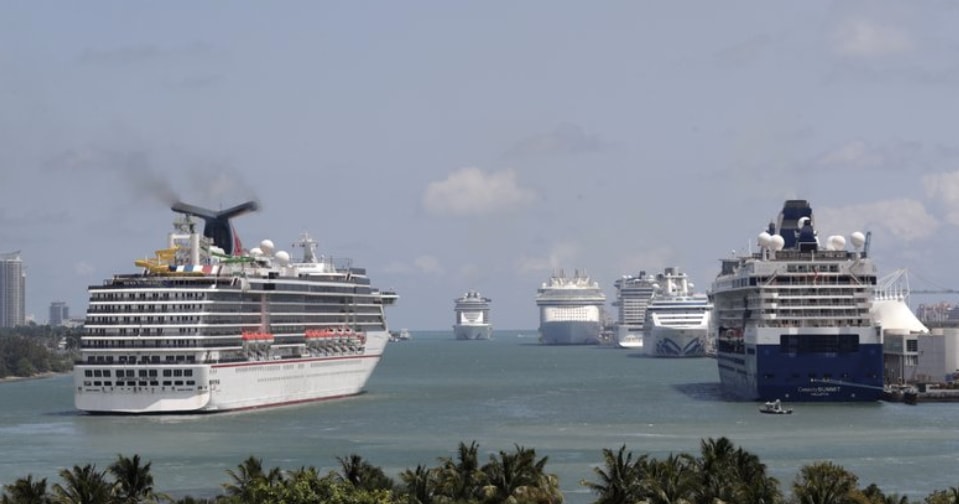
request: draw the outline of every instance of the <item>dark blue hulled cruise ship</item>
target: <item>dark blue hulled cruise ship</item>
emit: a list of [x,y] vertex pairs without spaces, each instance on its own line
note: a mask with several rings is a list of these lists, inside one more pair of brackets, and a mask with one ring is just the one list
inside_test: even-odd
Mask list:
[[806,200],[787,200],[776,222],[758,236],[759,253],[722,260],[721,271],[714,282],[710,294],[714,304],[711,328],[716,338],[718,368],[724,394],[746,400],[823,401],[870,401],[880,399],[883,382],[882,333],[870,318],[870,308],[877,279],[876,266],[868,259],[868,239],[858,231],[849,236],[853,251],[846,251],[846,238],[831,235],[822,246],[815,231],[812,209]]

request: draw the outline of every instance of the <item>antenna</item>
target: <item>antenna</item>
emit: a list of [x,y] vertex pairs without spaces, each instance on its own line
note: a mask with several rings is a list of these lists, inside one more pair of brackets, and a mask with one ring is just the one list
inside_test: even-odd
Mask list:
[[231,255],[235,252],[239,252],[239,243],[230,219],[248,212],[257,211],[260,205],[255,201],[250,201],[222,211],[216,211],[178,201],[171,206],[171,210],[178,213],[203,219],[205,223],[203,235],[213,240],[215,246],[222,248],[226,255]]

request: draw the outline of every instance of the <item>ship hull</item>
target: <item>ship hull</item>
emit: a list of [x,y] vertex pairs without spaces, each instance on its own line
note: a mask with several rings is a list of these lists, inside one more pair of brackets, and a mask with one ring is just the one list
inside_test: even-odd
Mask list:
[[85,372],[91,368],[104,369],[103,365],[77,365],[74,372],[76,409],[90,413],[109,414],[155,414],[220,412],[280,406],[359,395],[379,361],[388,338],[387,331],[368,332],[364,352],[351,355],[337,355],[266,361],[253,361],[217,364],[186,364],[178,367],[191,370],[192,385],[181,379],[172,386],[137,385],[133,386],[86,386]]
[[539,330],[540,334],[540,340],[543,344],[554,345],[574,345],[599,344],[601,332],[601,324],[597,321],[552,321],[541,323]]
[[693,358],[706,356],[706,349],[707,331],[705,327],[665,327],[659,326],[652,328],[645,337],[645,354],[654,357],[677,358]]
[[717,355],[722,393],[732,399],[771,401],[778,399],[793,402],[858,402],[879,400],[883,389],[882,344],[860,344],[857,352],[818,354],[793,354],[781,352],[779,345],[758,345],[753,348],[748,347],[745,354],[721,352]]
[[490,340],[492,336],[492,325],[484,324],[482,325],[454,325],[454,335],[456,340]]
[[632,349],[636,350],[643,349],[644,345],[644,337],[642,328],[619,326],[617,330],[617,343],[618,347],[626,349]]

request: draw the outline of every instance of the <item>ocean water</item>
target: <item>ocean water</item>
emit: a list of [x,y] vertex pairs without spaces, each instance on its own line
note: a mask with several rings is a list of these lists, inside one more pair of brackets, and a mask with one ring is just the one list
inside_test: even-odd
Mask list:
[[364,394],[351,398],[283,408],[223,414],[138,417],[83,415],[73,410],[71,377],[65,376],[0,384],[0,485],[30,474],[55,483],[60,469],[91,462],[103,469],[119,455],[138,455],[151,462],[158,489],[176,495],[211,495],[230,479],[225,473],[251,455],[262,458],[265,466],[291,469],[312,465],[324,472],[339,467],[336,458],[356,453],[393,476],[418,464],[436,466],[438,457],[453,456],[459,442],[478,441],[483,462],[499,450],[511,451],[517,445],[534,448],[539,456],[548,456],[547,470],[558,475],[568,503],[589,503],[595,497],[579,484],[582,479],[595,480],[592,469],[602,461],[601,449],[625,446],[631,451],[660,457],[679,452],[697,454],[702,438],[727,436],[737,445],[759,455],[786,490],[803,464],[829,459],[856,473],[863,486],[875,481],[885,491],[917,497],[957,484],[959,461],[959,404],[792,404],[794,415],[760,415],[757,403],[723,401],[720,396],[714,359],[667,360],[646,358],[628,350],[591,346],[539,346],[532,331],[496,331],[493,341],[454,341],[451,332],[412,332],[412,341],[390,343]]

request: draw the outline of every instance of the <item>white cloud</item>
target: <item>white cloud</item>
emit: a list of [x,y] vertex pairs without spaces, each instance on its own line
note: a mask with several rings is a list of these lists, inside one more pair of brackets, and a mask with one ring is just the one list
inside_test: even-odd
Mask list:
[[414,266],[421,272],[429,274],[443,274],[444,269],[436,257],[429,255],[423,255],[414,259]]
[[907,32],[895,26],[885,25],[864,19],[845,20],[837,29],[834,38],[834,48],[840,55],[856,57],[877,57],[908,52],[914,48],[913,40]]
[[446,214],[459,215],[484,215],[498,213],[507,213],[531,202],[536,198],[532,191],[521,188],[517,183],[515,172],[511,170],[489,173],[473,167],[467,167],[451,173],[445,180],[429,183],[423,198],[423,205],[430,213],[442,215]]
[[576,265],[572,264],[578,256],[580,248],[578,244],[570,242],[565,242],[553,245],[549,253],[544,257],[537,257],[523,256],[517,262],[517,268],[520,273],[541,272],[552,272],[562,268],[569,269],[575,269]]
[[817,164],[821,166],[832,167],[848,167],[861,169],[878,167],[884,164],[884,156],[861,140],[854,140],[824,154],[817,160]]
[[959,171],[948,173],[943,173],[926,175],[922,179],[923,186],[929,198],[938,202],[944,207],[946,215],[946,220],[953,225],[959,225]]
[[[815,216],[821,241],[830,235],[835,234],[847,236],[855,231],[883,231],[898,239],[907,241],[921,239],[931,236],[939,226],[938,220],[929,214],[921,202],[906,198],[899,198],[841,207],[817,209]],[[823,227],[824,223],[829,228]]]

